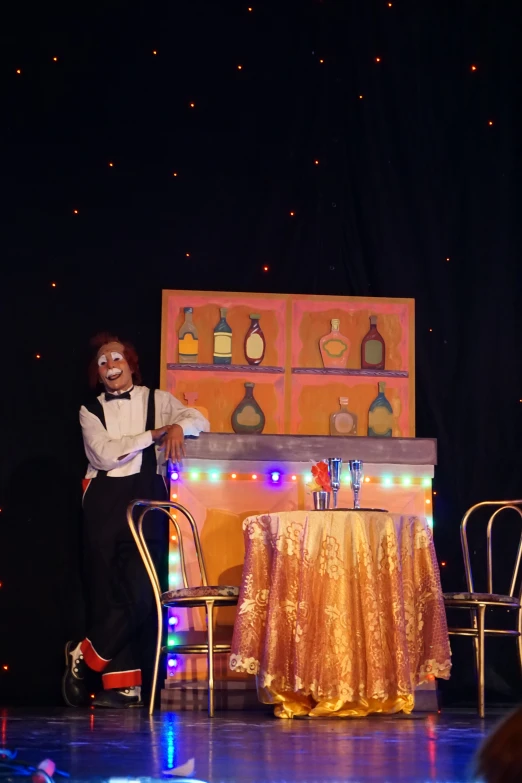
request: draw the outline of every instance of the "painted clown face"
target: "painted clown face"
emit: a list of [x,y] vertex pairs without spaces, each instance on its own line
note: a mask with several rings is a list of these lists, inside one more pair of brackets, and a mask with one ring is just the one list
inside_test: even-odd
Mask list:
[[103,345],[99,350],[97,356],[98,370],[100,379],[107,391],[112,393],[125,391],[131,388],[133,382],[131,370],[124,354],[124,346],[118,342],[113,342]]

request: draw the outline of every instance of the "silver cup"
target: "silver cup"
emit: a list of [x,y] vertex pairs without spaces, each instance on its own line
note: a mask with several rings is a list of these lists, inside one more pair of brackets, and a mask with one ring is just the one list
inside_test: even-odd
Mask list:
[[330,507],[330,493],[325,491],[314,491],[312,492],[315,510],[328,510]]
[[333,508],[337,509],[337,494],[341,484],[342,458],[329,458],[327,461],[330,480],[333,496]]
[[363,478],[363,462],[359,460],[350,460],[349,465],[351,481],[354,499],[354,509],[360,508],[359,495]]

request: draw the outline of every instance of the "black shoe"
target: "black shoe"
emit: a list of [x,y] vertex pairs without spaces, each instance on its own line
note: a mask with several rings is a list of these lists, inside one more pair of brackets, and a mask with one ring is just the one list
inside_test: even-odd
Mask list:
[[114,689],[104,690],[97,694],[95,698],[92,702],[93,706],[111,709],[117,709],[138,708],[143,707],[143,703],[141,699],[141,695],[137,695],[135,691],[127,688],[120,690]]
[[86,687],[83,681],[87,668],[82,653],[73,658],[71,652],[79,645],[73,641],[69,641],[65,647],[65,654],[66,668],[62,680],[62,695],[65,702],[69,707],[78,707],[87,706],[89,700]]

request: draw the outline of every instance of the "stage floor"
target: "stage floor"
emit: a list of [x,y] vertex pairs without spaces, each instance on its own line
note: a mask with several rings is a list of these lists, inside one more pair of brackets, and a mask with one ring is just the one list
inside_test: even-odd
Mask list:
[[467,780],[468,765],[481,740],[501,716],[501,711],[481,722],[473,712],[447,711],[439,715],[396,716],[338,720],[279,720],[266,713],[226,713],[211,720],[203,713],[156,713],[150,720],[145,710],[101,711],[0,709],[0,747],[18,750],[19,759],[36,764],[49,757],[74,780],[85,781],[119,779],[118,783],[144,778],[162,778],[164,772],[195,758],[195,769],[191,779],[213,783],[280,783],[287,781],[301,783],[345,781],[385,781],[455,783]]

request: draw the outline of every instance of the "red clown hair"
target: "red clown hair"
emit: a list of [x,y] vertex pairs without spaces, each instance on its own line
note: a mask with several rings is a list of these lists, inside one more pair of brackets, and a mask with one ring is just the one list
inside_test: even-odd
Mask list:
[[122,340],[117,336],[108,332],[100,332],[91,339],[90,344],[93,354],[88,370],[89,384],[94,390],[100,381],[97,358],[98,353],[101,347],[109,343],[114,342],[120,343],[124,349],[124,355],[129,365],[132,374],[133,382],[137,385],[141,385],[142,381],[137,352],[134,347],[130,342]]

